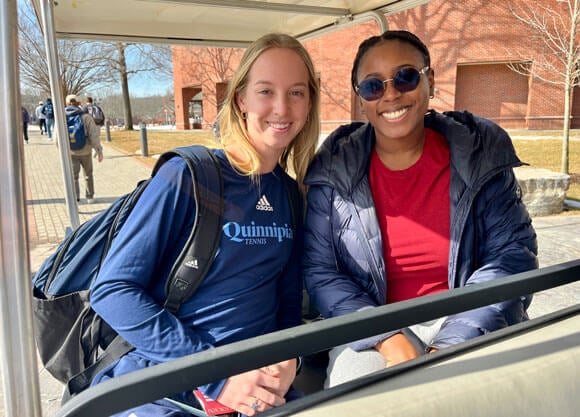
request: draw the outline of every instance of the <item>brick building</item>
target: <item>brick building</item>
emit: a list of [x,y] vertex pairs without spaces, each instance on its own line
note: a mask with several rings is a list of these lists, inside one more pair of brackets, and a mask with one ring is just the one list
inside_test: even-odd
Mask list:
[[[435,72],[436,94],[431,103],[436,110],[467,110],[490,119],[507,128],[545,129],[562,127],[564,108],[564,88],[511,69],[515,66],[528,68],[554,80],[562,77],[542,70],[538,63],[548,55],[543,49],[541,40],[524,24],[518,21],[510,9],[537,7],[542,4],[567,16],[567,4],[557,0],[544,0],[533,2],[526,0],[461,0],[455,1],[435,0],[430,3],[387,18],[391,29],[407,29],[417,34],[429,47],[432,57],[432,66]],[[177,46],[173,48],[176,123],[178,129],[210,128],[216,117],[220,101],[224,96],[228,81],[242,54],[242,50],[222,48],[204,48]],[[326,132],[352,120],[365,120],[359,108],[357,99],[350,86],[350,70],[359,42],[379,32],[375,22],[370,22],[322,36],[304,43],[312,57],[320,77],[322,130]],[[580,93],[575,88],[572,104],[572,127],[580,127]]]

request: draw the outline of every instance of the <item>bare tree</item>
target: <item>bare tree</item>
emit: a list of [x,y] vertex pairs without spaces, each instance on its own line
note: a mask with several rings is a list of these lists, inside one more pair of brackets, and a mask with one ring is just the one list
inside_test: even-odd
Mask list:
[[525,75],[530,75],[549,84],[564,85],[564,106],[561,172],[569,174],[569,143],[572,94],[575,87],[580,85],[580,67],[579,63],[580,41],[577,36],[580,19],[580,0],[557,0],[552,2],[529,2],[526,6],[510,7],[513,16],[530,30],[534,41],[538,42],[543,48],[543,52],[533,58],[533,65],[512,65],[512,70]]
[[[166,76],[171,73],[171,47],[145,44],[134,44],[85,41],[58,40],[58,58],[60,65],[60,84],[63,90],[62,94],[81,94],[96,90],[100,91],[120,82],[123,95],[125,129],[133,130],[131,105],[128,81],[129,77],[140,72],[149,72],[153,78],[159,75]],[[44,95],[50,95],[50,86],[47,61],[43,37],[38,21],[28,2],[19,2],[19,20],[18,24],[20,40],[19,44],[21,80],[24,87]]]
[[[174,99],[172,90],[168,90],[164,94],[152,95],[144,97],[133,97],[131,100],[132,108],[134,116],[133,120],[137,123],[143,121],[147,123],[166,124],[173,124],[175,118],[174,111]],[[104,92],[104,98],[101,102],[105,109],[107,117],[114,126],[118,126],[120,122],[124,120],[125,108],[122,94],[114,91]]]
[[118,60],[114,63],[113,68],[117,70],[121,81],[124,113],[125,130],[133,130],[133,119],[130,98],[129,94],[128,79],[128,73],[125,54],[126,44],[122,43],[117,43],[116,46],[118,54]]
[[[78,94],[95,85],[101,86],[115,82],[109,71],[104,64],[102,48],[100,43],[84,41],[58,40],[58,57],[60,64],[60,84],[63,90],[61,94],[66,95],[70,93]],[[50,86],[47,61],[43,37],[38,23],[35,16],[27,2],[19,2],[20,9],[18,26],[20,39],[19,50],[21,81],[24,86],[46,95],[50,95]]]
[[[243,51],[244,50],[232,48],[203,48],[201,53],[194,56],[194,59],[197,59],[197,64],[199,65],[200,60],[210,67],[215,73],[215,77],[213,80],[209,77],[207,69],[205,71],[201,71],[201,78],[202,84],[220,82],[226,82],[231,78]],[[203,69],[198,66],[198,70]],[[219,105],[216,101],[216,106]]]
[[106,54],[106,66],[116,74],[116,78],[121,84],[124,107],[124,126],[125,130],[133,130],[133,119],[129,88],[129,77],[138,73],[146,72],[151,73],[154,78],[157,75],[167,75],[172,73],[171,60],[171,53],[170,46],[166,46],[117,42],[113,44],[107,44],[106,49],[111,52]]

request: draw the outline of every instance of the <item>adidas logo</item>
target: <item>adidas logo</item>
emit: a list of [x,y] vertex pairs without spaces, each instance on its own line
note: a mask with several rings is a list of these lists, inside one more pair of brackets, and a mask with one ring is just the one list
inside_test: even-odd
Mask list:
[[273,207],[270,204],[265,195],[261,195],[263,196],[261,197],[256,205],[256,209],[258,210],[265,211],[274,211]]
[[199,268],[198,261],[196,258],[188,260],[183,264],[186,266],[194,269],[198,269]]

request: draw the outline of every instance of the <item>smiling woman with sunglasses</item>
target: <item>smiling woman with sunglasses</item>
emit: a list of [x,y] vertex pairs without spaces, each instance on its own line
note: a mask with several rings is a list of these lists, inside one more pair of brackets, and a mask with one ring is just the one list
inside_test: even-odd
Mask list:
[[[304,270],[306,285],[313,303],[324,317],[331,317],[500,278],[537,267],[537,242],[528,212],[522,202],[513,168],[522,165],[506,132],[491,122],[466,112],[437,112],[427,110],[434,91],[434,72],[427,47],[412,33],[405,31],[387,31],[381,35],[369,38],[360,45],[353,65],[351,82],[369,122],[344,126],[332,133],[321,147],[309,169],[305,182],[309,186],[306,224]],[[331,349],[326,386],[333,386],[372,372],[525,320],[531,297],[524,297],[438,319]]]

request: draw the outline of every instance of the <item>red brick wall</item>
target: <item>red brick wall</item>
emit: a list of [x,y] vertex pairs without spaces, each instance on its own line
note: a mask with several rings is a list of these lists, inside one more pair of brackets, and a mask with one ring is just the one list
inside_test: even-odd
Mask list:
[[317,71],[320,75],[321,97],[321,117],[322,123],[321,130],[328,132],[342,125],[357,119],[353,103],[355,96],[350,85],[350,77],[352,65],[359,44],[365,39],[378,33],[378,26],[373,22],[346,29],[305,42],[305,46],[311,55]]
[[211,129],[216,119],[219,107],[225,96],[229,78],[238,64],[243,52],[241,49],[229,48],[210,48],[179,46],[172,47],[175,97],[176,105],[176,129],[190,129],[189,116],[189,102],[200,90],[203,94],[203,114],[202,129]]
[[505,64],[470,64],[458,66],[457,71],[455,106],[455,110],[468,110],[483,117],[489,118],[507,128],[522,128],[527,114],[527,106],[529,91],[529,77],[519,74],[512,70]]
[[[470,90],[479,92],[468,99],[456,93],[456,88],[461,85],[457,77],[462,64],[496,64],[492,68],[496,72],[502,63],[520,61],[532,61],[532,66],[539,56],[546,53],[525,24],[518,23],[509,8],[525,7],[543,4],[554,8],[563,6],[555,0],[547,0],[532,2],[525,0],[465,0],[453,1],[435,0],[429,4],[390,18],[391,28],[404,28],[415,32],[429,47],[436,76],[437,95],[432,103],[437,110],[466,109],[475,112],[485,106],[484,115],[499,122],[503,127],[524,127],[532,129],[561,127],[563,114],[563,88],[529,77],[529,94],[524,116],[502,120],[502,113],[523,114],[521,103],[516,106],[509,100],[515,93],[520,100],[522,92],[505,91],[509,79],[516,83],[509,88],[523,88],[521,79],[505,73],[499,88],[483,87],[479,89],[472,86]],[[498,110],[494,113],[484,103],[493,103]]]
[[[563,87],[514,73],[506,66],[507,62],[530,62],[536,70],[538,57],[545,53],[526,26],[517,22],[509,7],[543,4],[553,7],[564,7],[555,0],[532,1],[526,0],[435,0],[428,4],[387,18],[391,29],[407,29],[417,34],[429,47],[432,57],[432,66],[435,72],[436,94],[431,104],[437,110],[468,110],[494,120],[505,127],[524,127],[533,129],[562,127],[563,101]],[[372,22],[346,29],[305,42],[320,76],[322,131],[330,131],[344,123],[364,118],[357,108],[358,101],[350,86],[350,69],[360,41],[379,33],[376,24]],[[201,88],[204,95],[204,127],[209,127],[217,114],[216,84],[224,86],[238,61],[229,61],[229,70],[214,71],[215,62],[203,70],[199,67],[204,48],[174,47],[174,81],[176,102],[177,128],[187,127],[185,106],[188,96],[181,91],[185,88]],[[207,61],[214,61],[208,54]],[[241,51],[235,57],[239,59]]]

